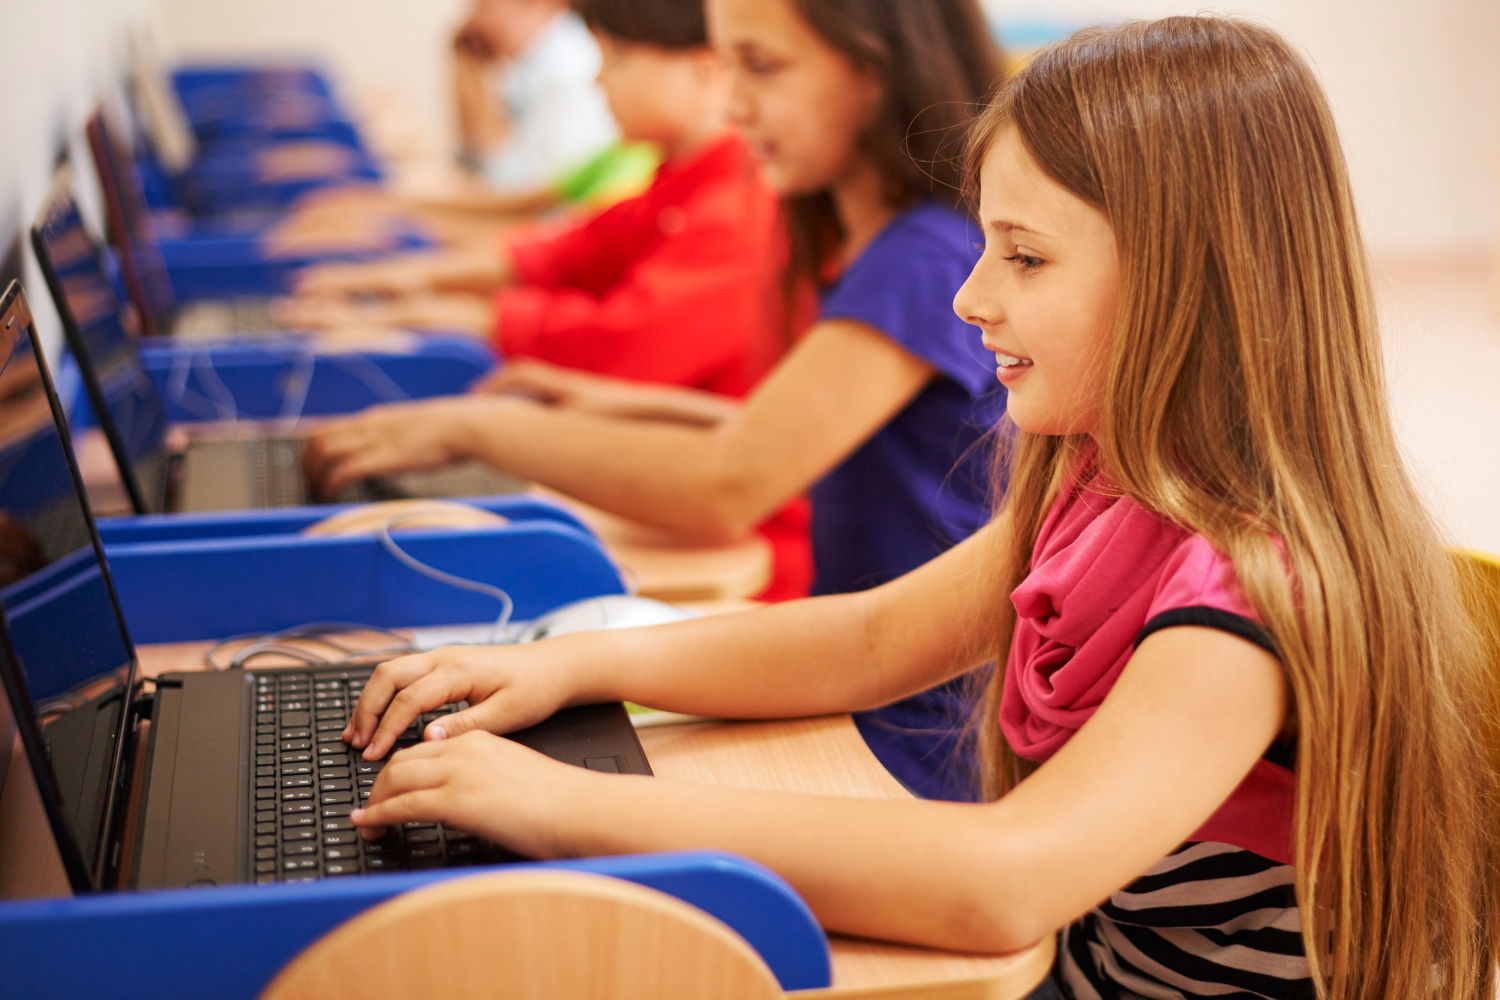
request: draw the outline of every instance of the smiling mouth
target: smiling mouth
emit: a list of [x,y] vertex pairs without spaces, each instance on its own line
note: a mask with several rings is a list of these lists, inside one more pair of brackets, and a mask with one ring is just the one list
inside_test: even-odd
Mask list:
[[995,356],[1000,367],[1009,369],[1012,368],[1029,366],[1033,365],[1033,361],[1028,358],[1023,358],[996,352]]

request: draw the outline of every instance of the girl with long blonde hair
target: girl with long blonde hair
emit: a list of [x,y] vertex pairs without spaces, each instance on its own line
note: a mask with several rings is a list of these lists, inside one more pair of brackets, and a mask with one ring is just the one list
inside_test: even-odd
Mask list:
[[[345,738],[378,759],[419,712],[465,698],[473,707],[429,725],[425,743],[397,754],[353,818],[369,836],[405,819],[443,820],[537,857],[717,846],[756,858],[788,877],[830,929],[964,950],[1011,951],[1061,931],[1057,968],[1037,997],[1328,997],[1334,1000],[1473,1000],[1494,995],[1497,935],[1495,782],[1484,757],[1494,743],[1481,662],[1434,528],[1404,471],[1387,414],[1374,309],[1340,148],[1325,100],[1305,63],[1273,32],[1236,20],[1197,16],[1083,31],[1043,52],[1005,88],[974,130],[972,159],[986,249],[954,305],[981,332],[1009,394],[1006,427],[1012,485],[990,527],[922,568],[877,589],[634,632],[572,635],[523,648],[444,650],[389,662],[368,683]],[[999,650],[979,730],[988,762],[984,804],[865,801],[770,795],[569,769],[495,735],[536,721],[563,705],[622,697],[688,713],[759,719],[871,708],[971,669]]]

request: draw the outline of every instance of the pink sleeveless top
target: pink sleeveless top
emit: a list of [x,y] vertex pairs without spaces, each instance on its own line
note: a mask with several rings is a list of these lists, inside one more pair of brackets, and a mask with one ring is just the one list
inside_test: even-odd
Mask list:
[[[1001,701],[1001,728],[1013,750],[1024,759],[1045,762],[1088,720],[1107,695],[1140,641],[1157,629],[1179,625],[1218,627],[1275,651],[1242,592],[1231,561],[1201,537],[1172,524],[1128,498],[1103,495],[1082,487],[1065,494],[1046,516],[1035,545],[1032,571],[1011,596],[1018,615]],[[1218,811],[1188,840],[1223,842],[1289,865],[1293,860],[1294,779],[1285,747],[1279,746],[1262,758]]]

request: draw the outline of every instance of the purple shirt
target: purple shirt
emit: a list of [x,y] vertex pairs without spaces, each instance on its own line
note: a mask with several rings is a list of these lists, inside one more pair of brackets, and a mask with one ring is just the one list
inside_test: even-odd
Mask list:
[[[815,566],[814,595],[870,589],[919,567],[973,533],[989,519],[992,452],[982,441],[1003,414],[1006,394],[995,378],[993,357],[982,348],[979,330],[956,317],[951,302],[979,258],[979,232],[966,216],[934,202],[921,202],[895,217],[821,297],[821,320],[850,319],[873,328],[935,369],[935,377],[909,404],[811,490],[813,513],[811,536]],[[860,731],[881,762],[911,789],[928,797],[971,798],[967,765],[955,756],[956,732],[970,711],[960,680],[879,710],[854,716]]]

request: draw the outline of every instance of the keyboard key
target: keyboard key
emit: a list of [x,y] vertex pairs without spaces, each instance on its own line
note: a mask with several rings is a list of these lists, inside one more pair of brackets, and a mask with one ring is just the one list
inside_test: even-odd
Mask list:
[[358,859],[359,849],[357,845],[325,846],[324,855],[325,860],[339,860]]
[[275,838],[273,835],[263,835],[255,837],[255,845],[257,848],[274,846]]
[[385,760],[377,760],[375,761],[360,761],[356,766],[356,772],[359,774],[377,774],[385,767]]
[[317,831],[310,827],[299,829],[291,829],[283,830],[281,836],[282,842],[290,842],[315,839]]
[[308,752],[292,752],[290,753],[283,753],[280,759],[283,765],[291,764],[306,763],[312,761],[312,755]]
[[310,813],[314,810],[313,802],[306,800],[284,803],[282,809],[283,814]]
[[276,823],[257,823],[255,826],[255,834],[273,834],[276,830]]
[[271,884],[277,881],[276,875],[272,874],[259,874],[256,880],[257,884]]
[[329,743],[325,742],[318,745],[316,752],[319,756],[333,756],[347,754],[350,748],[341,742]]
[[354,830],[354,824],[346,817],[343,818],[336,817],[323,819],[322,828],[325,832],[329,832],[347,830]]
[[256,789],[275,788],[276,781],[274,777],[256,777]]
[[310,731],[305,728],[283,728],[280,733],[280,737],[285,740],[289,740],[310,739]]
[[350,792],[331,792],[321,796],[320,801],[325,804],[333,804],[348,803],[352,802],[352,796]]
[[285,876],[282,880],[284,884],[307,883],[312,883],[318,881],[315,875],[297,877]]
[[304,789],[295,789],[283,791],[281,797],[283,802],[311,799],[313,794],[310,788]]
[[478,857],[480,843],[476,840],[468,840],[455,842],[450,840],[447,846],[447,855],[451,859]]
[[323,843],[326,845],[344,845],[357,843],[358,835],[353,830],[349,831],[337,831],[323,834]]
[[274,735],[276,731],[276,727],[273,725],[260,724],[256,728],[257,735]]
[[445,838],[450,845],[456,842],[473,840],[477,839],[475,834],[464,831],[444,827]]
[[281,784],[282,788],[287,789],[306,788],[310,790],[314,780],[310,777],[302,776],[300,777],[291,777],[283,778]]
[[406,830],[432,829],[436,829],[438,825],[435,821],[407,821],[402,824],[402,828]]
[[439,835],[437,829],[430,829],[426,830],[419,830],[409,831],[406,835],[405,839],[407,844],[434,844],[438,841]]
[[[345,728],[346,720],[341,717],[339,718],[331,719],[320,721],[316,724],[316,728],[319,734],[336,733],[340,732]],[[320,734],[320,739],[327,738]]]
[[283,857],[307,856],[317,853],[318,845],[313,842],[305,842],[303,843],[293,843],[283,846],[281,853]]
[[358,784],[361,789],[366,789],[372,787],[377,777],[373,775],[362,775],[358,780]]
[[338,876],[358,874],[360,870],[357,861],[334,861],[325,864],[324,873],[328,876]]
[[274,810],[258,811],[255,817],[255,822],[273,822],[275,818],[275,814]]
[[[303,751],[311,749],[311,741],[306,739],[292,740],[283,742],[280,749],[285,752]],[[319,752],[322,752],[320,747]]]
[[290,712],[304,712],[308,710],[309,706],[308,702],[304,701],[286,701],[281,705],[283,713]]
[[348,816],[353,807],[352,804],[333,804],[322,806],[321,813],[324,818],[331,818]]
[[319,786],[320,792],[350,791],[352,787],[352,783],[350,779],[344,778],[345,779],[327,780],[320,781]]
[[275,740],[274,734],[270,733],[256,735],[256,741],[257,745],[263,745],[274,744]]
[[310,775],[313,771],[313,766],[309,763],[283,765],[281,770],[283,776]]
[[[303,727],[308,726],[311,721],[309,714],[305,711],[294,711],[296,712],[282,711],[280,718],[280,723],[284,728]],[[272,719],[266,719],[263,721],[272,721]]]
[[411,847],[407,853],[408,860],[423,860],[440,858],[443,852],[442,845],[436,843],[424,844]]
[[255,852],[255,857],[257,861],[261,861],[275,858],[276,854],[274,847],[257,848]]
[[[274,860],[264,860],[256,863],[255,868],[257,875],[263,875],[275,871],[276,865]],[[271,881],[275,879],[261,879],[260,881]]]
[[283,870],[290,872],[316,869],[318,863],[315,858],[294,858],[283,861]]
[[[268,724],[276,722],[276,717],[274,713],[267,712],[257,713],[257,723],[264,723]],[[304,719],[299,725],[306,725],[306,720]]]
[[368,870],[382,870],[397,869],[401,867],[400,861],[394,857],[374,856],[368,856],[365,861],[365,865]]
[[350,773],[347,767],[333,767],[320,770],[320,778],[323,780],[331,780],[346,779],[350,778]]
[[315,825],[317,821],[316,817],[310,814],[299,814],[301,815],[285,816],[284,815],[282,825],[284,829],[288,829],[300,827],[309,827]]
[[276,792],[273,786],[265,788],[258,788],[255,793],[256,800],[274,800],[276,797]]
[[275,776],[275,766],[256,766],[256,778],[270,778]]
[[313,706],[316,711],[340,709],[346,707],[345,700],[341,697],[331,697],[329,698],[320,698],[316,699]]
[[347,756],[342,754],[337,756],[327,756],[319,757],[317,764],[320,769],[343,769],[347,774]]

